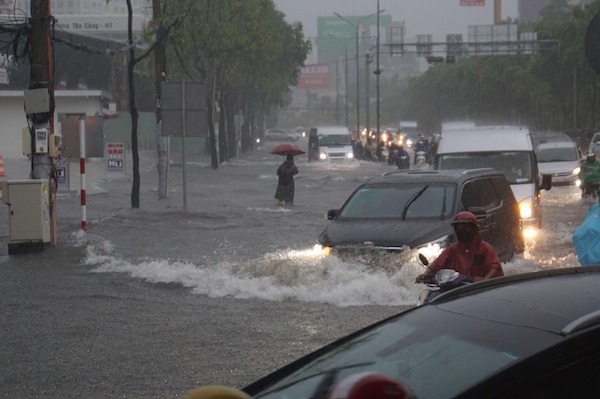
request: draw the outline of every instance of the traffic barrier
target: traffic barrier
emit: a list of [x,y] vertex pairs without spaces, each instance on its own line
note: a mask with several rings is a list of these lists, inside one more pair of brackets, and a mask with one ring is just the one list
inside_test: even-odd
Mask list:
[[4,167],[4,163],[2,154],[0,154],[0,177],[4,177],[5,176]]

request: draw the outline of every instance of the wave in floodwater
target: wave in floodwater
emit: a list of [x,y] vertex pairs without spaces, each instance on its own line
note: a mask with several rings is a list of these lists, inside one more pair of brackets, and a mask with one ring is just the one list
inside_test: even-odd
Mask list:
[[[120,273],[151,283],[170,283],[189,288],[193,294],[215,297],[229,297],[241,299],[257,299],[277,301],[296,301],[325,303],[341,307],[373,305],[390,306],[403,306],[415,304],[422,286],[414,283],[415,277],[426,268],[418,261],[416,252],[410,251],[393,261],[381,264],[369,264],[345,261],[333,256],[324,256],[318,248],[291,249],[268,253],[259,258],[241,261],[223,258],[219,263],[208,263],[161,259],[145,259],[133,261],[119,256],[113,252],[113,245],[107,241],[92,242],[84,233],[76,233],[77,244],[86,248],[84,264],[91,267],[94,273]],[[513,257],[511,262],[503,264],[504,272],[508,275],[534,271],[576,261],[575,255],[569,255],[564,259],[555,259],[542,263],[529,259],[527,253]]]

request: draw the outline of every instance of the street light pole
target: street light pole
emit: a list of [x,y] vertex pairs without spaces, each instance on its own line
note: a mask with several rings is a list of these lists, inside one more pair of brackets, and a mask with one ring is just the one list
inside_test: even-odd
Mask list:
[[349,108],[348,99],[349,101],[348,94],[348,50],[346,46],[345,51],[345,124],[348,129],[349,127]]
[[376,46],[376,69],[374,73],[376,74],[376,117],[377,141],[377,154],[379,159],[381,160],[381,156],[382,150],[380,144],[381,140],[380,139],[381,130],[380,123],[380,76],[382,72],[380,68],[380,18],[379,20],[380,12],[380,8],[379,0],[377,0],[377,23]]
[[369,90],[369,65],[372,63],[370,50],[366,52],[365,61],[365,94],[366,100],[365,104],[366,108],[366,125],[367,135],[370,135],[370,108],[369,99],[370,95]]
[[339,62],[340,61],[336,62],[336,124],[338,125],[340,124],[339,120],[340,106],[339,101],[340,103],[339,83]]
[[[344,71],[345,77],[344,76],[345,105],[345,126],[349,129],[349,105],[348,82],[348,52],[347,41],[344,41],[345,50],[344,63]],[[341,38],[338,38],[330,33],[328,33],[328,36],[333,39],[340,41]],[[342,39],[350,39],[349,37]],[[336,71],[337,74],[337,68]]]
[[355,54],[356,60],[356,116],[357,133],[360,138],[360,100],[359,67],[359,30],[360,22],[364,19],[377,15],[378,15],[386,10],[378,10],[377,12],[366,16],[358,20],[356,24],[340,15],[339,13],[335,12],[334,13],[335,16],[343,20],[353,26],[355,31],[355,40],[356,50]]
[[355,41],[356,49],[356,106],[356,118],[357,134],[360,138],[360,96],[359,73],[359,52],[358,23],[355,27],[355,33],[356,43]]

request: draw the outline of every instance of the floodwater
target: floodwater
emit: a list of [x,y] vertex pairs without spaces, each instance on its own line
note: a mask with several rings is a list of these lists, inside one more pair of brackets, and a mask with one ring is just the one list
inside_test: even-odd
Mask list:
[[[131,176],[107,176],[101,161],[88,161],[87,234],[80,231],[81,208],[77,190],[58,196],[58,245],[37,254],[7,256],[6,248],[0,248],[0,305],[3,327],[0,333],[0,398],[74,398],[84,396],[92,398],[174,398],[200,384],[218,383],[240,387],[286,363],[349,332],[413,306],[420,290],[412,281],[424,269],[412,253],[378,267],[322,255],[315,247],[317,236],[327,224],[326,211],[339,206],[360,183],[373,176],[396,168],[387,164],[360,162],[346,164],[308,163],[305,155],[297,157],[296,197],[294,207],[278,207],[274,196],[277,179],[275,171],[284,158],[268,153],[268,147],[211,169],[207,156],[188,155],[186,166],[186,196],[183,192],[183,167],[177,159],[171,159],[168,199],[159,199],[153,154],[142,154],[141,209],[130,208]],[[570,238],[592,204],[592,199],[581,199],[577,187],[555,187],[543,193],[544,229],[539,237],[528,245],[526,252],[503,265],[506,274],[579,265]],[[0,212],[0,246],[7,246],[7,212]],[[80,178],[74,173],[70,181],[75,182]]]

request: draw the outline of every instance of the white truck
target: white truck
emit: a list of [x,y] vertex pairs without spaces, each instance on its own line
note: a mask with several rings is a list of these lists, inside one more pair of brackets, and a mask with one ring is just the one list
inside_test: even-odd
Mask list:
[[504,173],[518,202],[524,231],[527,236],[535,235],[537,229],[542,227],[541,193],[542,189],[549,190],[552,184],[550,175],[539,176],[538,167],[531,137],[528,128],[517,126],[481,126],[468,128],[450,130],[442,132],[434,163],[434,169],[469,169],[491,167]]

